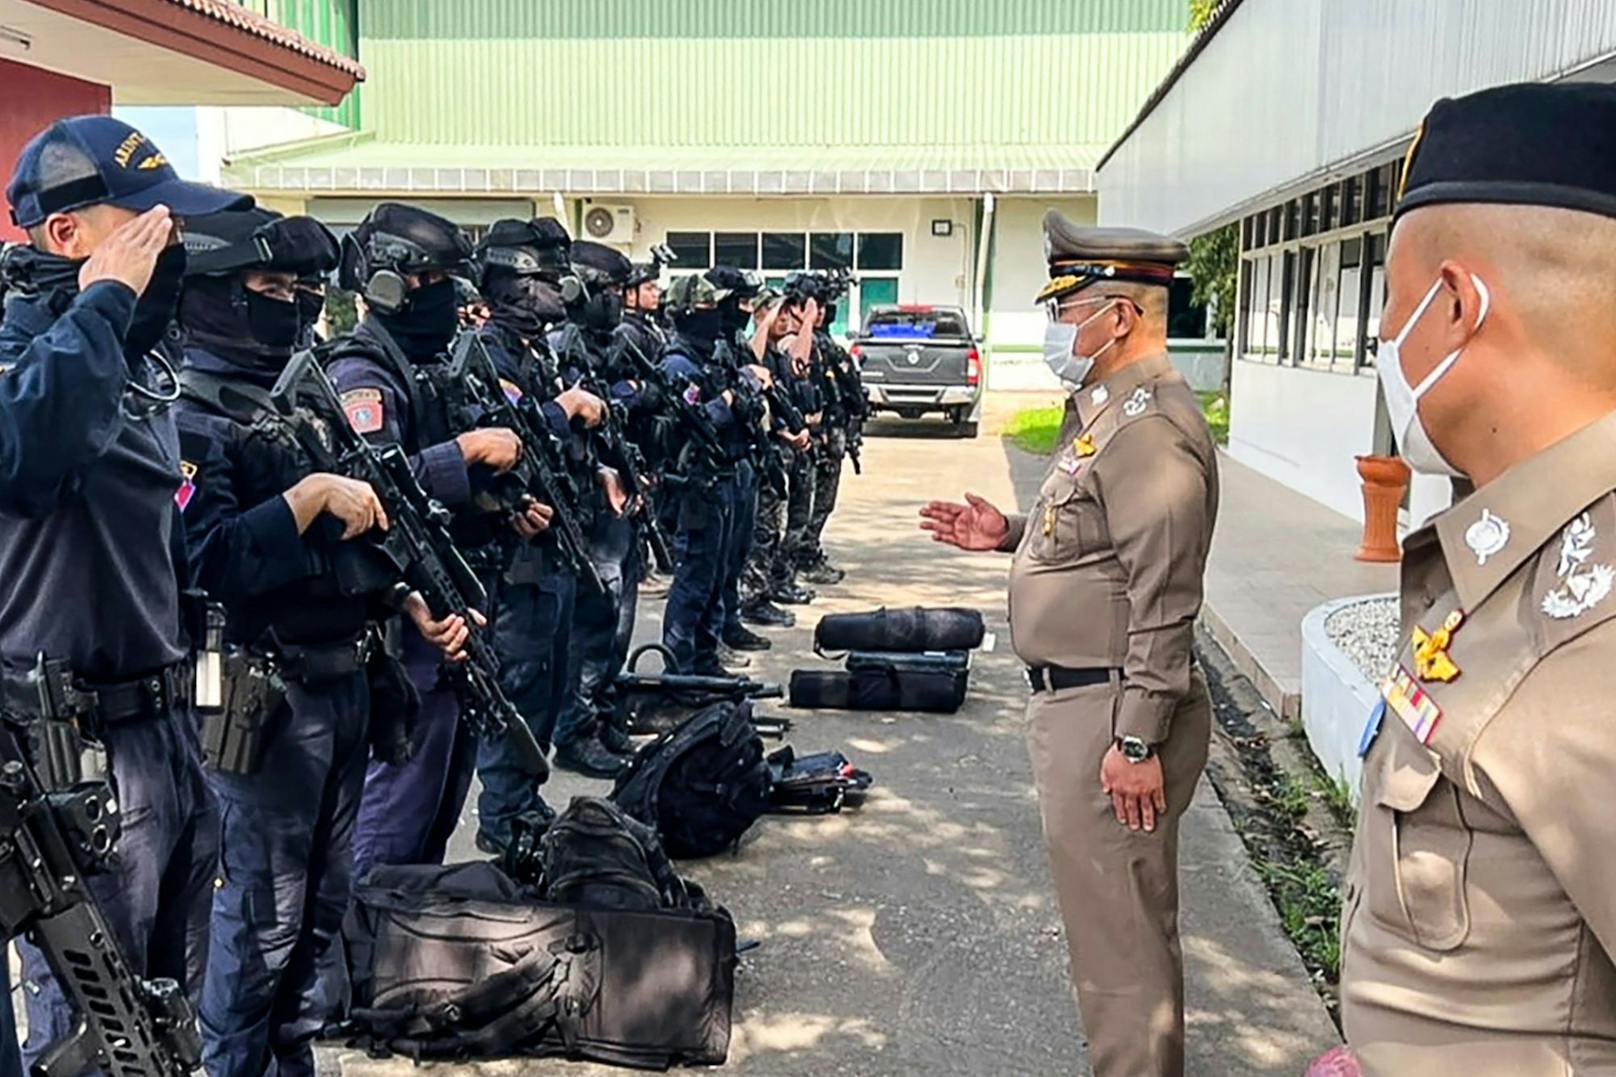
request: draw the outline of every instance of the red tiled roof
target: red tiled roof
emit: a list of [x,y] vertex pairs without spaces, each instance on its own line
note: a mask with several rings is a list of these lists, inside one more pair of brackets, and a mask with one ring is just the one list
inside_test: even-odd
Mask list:
[[170,3],[224,23],[278,46],[289,49],[316,61],[330,66],[361,82],[365,77],[364,69],[358,62],[328,47],[318,44],[271,20],[227,0],[165,0]]

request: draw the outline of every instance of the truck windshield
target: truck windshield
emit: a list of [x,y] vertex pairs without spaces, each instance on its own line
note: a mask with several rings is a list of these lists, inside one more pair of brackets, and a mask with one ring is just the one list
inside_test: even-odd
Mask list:
[[866,325],[866,331],[870,337],[877,339],[929,340],[935,338],[960,338],[968,336],[963,317],[960,312],[943,309],[929,310],[897,310],[873,310]]

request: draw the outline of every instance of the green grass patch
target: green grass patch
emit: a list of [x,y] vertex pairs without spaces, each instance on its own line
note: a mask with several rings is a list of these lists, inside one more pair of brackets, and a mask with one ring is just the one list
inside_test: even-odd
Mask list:
[[1204,414],[1216,444],[1225,446],[1228,440],[1229,420],[1228,395],[1219,391],[1204,391],[1197,393]]
[[1047,455],[1052,453],[1064,415],[1064,405],[1057,404],[1047,406],[1024,409],[1011,417],[1003,430],[1003,436],[1025,451],[1040,455]]
[[1341,895],[1329,873],[1319,865],[1302,863],[1283,865],[1275,862],[1258,860],[1254,865],[1272,892],[1286,934],[1311,965],[1323,970],[1329,982],[1338,982],[1340,970],[1340,950],[1339,943]]

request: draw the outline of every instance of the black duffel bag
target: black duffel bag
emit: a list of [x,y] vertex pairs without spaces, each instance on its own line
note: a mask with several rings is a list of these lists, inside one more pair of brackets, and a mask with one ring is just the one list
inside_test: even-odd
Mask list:
[[462,1060],[557,1056],[652,1069],[681,1064],[723,1064],[728,1052],[736,959],[734,923],[724,909],[597,909],[536,901],[489,862],[451,866],[376,867],[356,891],[346,931],[354,1001],[349,1020],[335,1031],[364,1049],[425,1060]]
[[843,671],[796,670],[791,673],[789,689],[790,703],[793,707],[955,713],[966,697],[969,675],[967,671],[898,669],[885,666]]
[[815,651],[936,651],[969,650],[981,645],[985,636],[985,626],[980,612],[963,608],[936,608],[915,607],[853,614],[834,614],[823,617],[815,627]]

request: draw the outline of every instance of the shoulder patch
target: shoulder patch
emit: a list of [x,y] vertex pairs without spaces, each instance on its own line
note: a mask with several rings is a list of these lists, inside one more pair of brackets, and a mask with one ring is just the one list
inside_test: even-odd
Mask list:
[[382,392],[375,388],[355,388],[341,394],[341,403],[350,424],[357,433],[368,434],[382,430],[384,423],[384,413]]
[[198,469],[196,464],[185,460],[181,460],[180,469],[182,480],[175,493],[175,501],[178,508],[183,513],[194,498],[196,491],[195,479]]
[[1129,418],[1134,418],[1143,414],[1154,400],[1154,394],[1148,386],[1138,386],[1122,405],[1122,413]]

